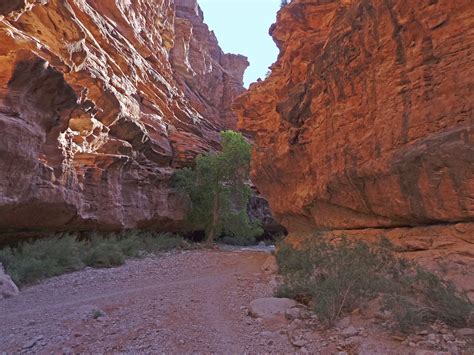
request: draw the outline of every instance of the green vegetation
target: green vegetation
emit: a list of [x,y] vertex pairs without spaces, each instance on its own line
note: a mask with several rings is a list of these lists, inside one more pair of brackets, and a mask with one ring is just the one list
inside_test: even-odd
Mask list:
[[474,310],[473,305],[465,295],[456,290],[454,286],[416,265],[395,256],[392,246],[387,239],[381,238],[379,242],[370,246],[362,241],[350,242],[345,238],[337,244],[324,241],[319,235],[302,251],[285,244],[280,245],[277,255],[277,260],[284,282],[277,292],[277,296],[294,298],[311,305],[317,315],[330,326],[343,315],[363,306],[367,302],[381,295],[383,300],[382,310],[390,311],[394,318],[399,329],[407,332],[414,326],[433,321],[440,320],[451,326],[460,327],[468,326],[470,313]]
[[205,230],[207,243],[212,243],[219,237],[223,236],[234,239],[238,244],[249,244],[255,241],[255,237],[263,233],[258,223],[250,221],[247,212],[247,207],[252,189],[247,184],[249,177],[251,150],[251,146],[240,133],[229,131],[221,132],[222,142],[222,151],[218,153],[209,153],[198,157],[194,169],[186,168],[177,172],[175,177],[176,187],[188,196],[192,204],[188,217],[189,228],[197,230]]
[[0,261],[17,285],[26,285],[47,278],[82,269],[87,266],[97,268],[107,268],[122,265],[126,259],[131,257],[135,258],[144,256],[150,253],[154,253],[187,246],[183,238],[166,233],[160,233],[129,231],[118,234],[112,234],[105,237],[94,233],[84,240],[78,240],[75,235],[68,234],[36,240],[32,242],[24,243],[17,248],[6,248],[0,251]]
[[93,319],[97,319],[104,316],[105,315],[102,311],[98,309],[94,309],[91,314]]

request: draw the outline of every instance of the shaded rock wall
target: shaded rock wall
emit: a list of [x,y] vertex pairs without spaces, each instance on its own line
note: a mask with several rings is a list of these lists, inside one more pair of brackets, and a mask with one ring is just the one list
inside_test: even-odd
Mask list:
[[253,181],[270,204],[277,218],[294,238],[322,230],[329,235],[346,233],[359,236],[388,235],[396,242],[403,240],[410,242],[414,234],[427,239],[422,248],[436,258],[442,254],[448,255],[462,265],[474,266],[474,143],[473,119],[474,85],[474,7],[472,1],[341,0],[294,0],[280,12],[271,32],[281,52],[269,78],[263,82],[255,84],[234,104],[240,118],[239,126],[254,135],[256,143],[253,155]]
[[214,36],[205,25],[196,1],[186,0],[101,1],[85,0],[10,1],[0,6],[0,130],[2,134],[0,149],[0,231],[24,229],[90,229],[155,228],[164,230],[180,228],[186,207],[169,184],[175,168],[190,165],[197,154],[218,148],[218,131],[235,125],[235,117],[229,110],[231,100],[243,91],[242,74],[248,64],[245,57],[223,54]]

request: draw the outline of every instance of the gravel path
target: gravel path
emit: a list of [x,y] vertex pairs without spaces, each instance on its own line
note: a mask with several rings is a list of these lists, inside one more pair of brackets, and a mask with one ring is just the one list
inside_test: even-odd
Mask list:
[[[275,282],[272,273],[262,270],[268,268],[270,255],[267,248],[249,249],[226,248],[219,250],[177,251],[155,257],[129,261],[123,266],[112,269],[89,269],[55,278],[23,290],[17,297],[0,301],[0,352],[53,354],[72,353],[97,353],[248,354],[273,353],[277,354],[308,353],[325,355],[340,354],[348,355],[357,354],[469,355],[474,353],[474,343],[459,341],[446,332],[427,332],[423,335],[413,334],[408,338],[393,337],[372,319],[365,319],[360,316],[346,317],[333,329],[326,330],[311,316],[290,321],[285,319],[273,320],[255,319],[247,315],[247,307],[253,299],[271,296]],[[427,349],[437,349],[442,351],[427,351]]]
[[289,352],[295,351],[284,335],[270,341],[261,334],[263,329],[261,324],[247,316],[244,308],[255,298],[271,295],[270,276],[260,271],[269,254],[255,251],[200,251],[175,252],[157,257],[130,261],[126,265],[113,269],[89,269],[55,278],[26,289],[16,298],[0,301],[0,350],[10,352],[23,351],[51,353],[78,352],[165,352],[181,353],[198,352],[204,353]]

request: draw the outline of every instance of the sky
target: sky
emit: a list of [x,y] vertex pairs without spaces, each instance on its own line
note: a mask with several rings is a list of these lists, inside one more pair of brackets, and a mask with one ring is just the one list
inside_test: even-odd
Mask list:
[[275,62],[278,54],[278,50],[272,39],[267,33],[271,25],[276,19],[276,13],[280,7],[281,0],[197,0],[204,13],[204,19],[206,23],[215,33],[220,45],[224,52],[244,55],[248,57],[250,65],[245,74],[244,81],[246,87],[259,78],[264,78],[270,65]]

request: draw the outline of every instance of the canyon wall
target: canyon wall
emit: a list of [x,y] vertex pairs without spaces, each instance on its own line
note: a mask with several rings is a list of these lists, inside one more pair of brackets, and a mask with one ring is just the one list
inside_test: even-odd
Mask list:
[[19,0],[0,3],[0,231],[27,229],[44,230],[151,228],[163,230],[180,228],[187,208],[171,186],[171,177],[176,168],[190,165],[197,154],[219,148],[219,130],[235,127],[236,118],[230,109],[233,98],[244,91],[241,77],[248,64],[246,57],[222,53],[214,35],[203,22],[202,13],[195,0],[144,0],[131,2],[124,0]]
[[277,22],[270,31],[281,52],[269,78],[254,85],[234,103],[234,107],[239,116],[239,127],[255,136],[252,173],[254,183],[268,201],[277,219],[288,229],[293,242],[318,232],[330,237],[345,235],[368,239],[383,235],[388,237],[407,255],[431,264],[439,264],[449,261],[453,277],[474,296],[474,127],[473,116],[474,94],[474,6],[471,0],[420,0],[294,0],[280,11]]

